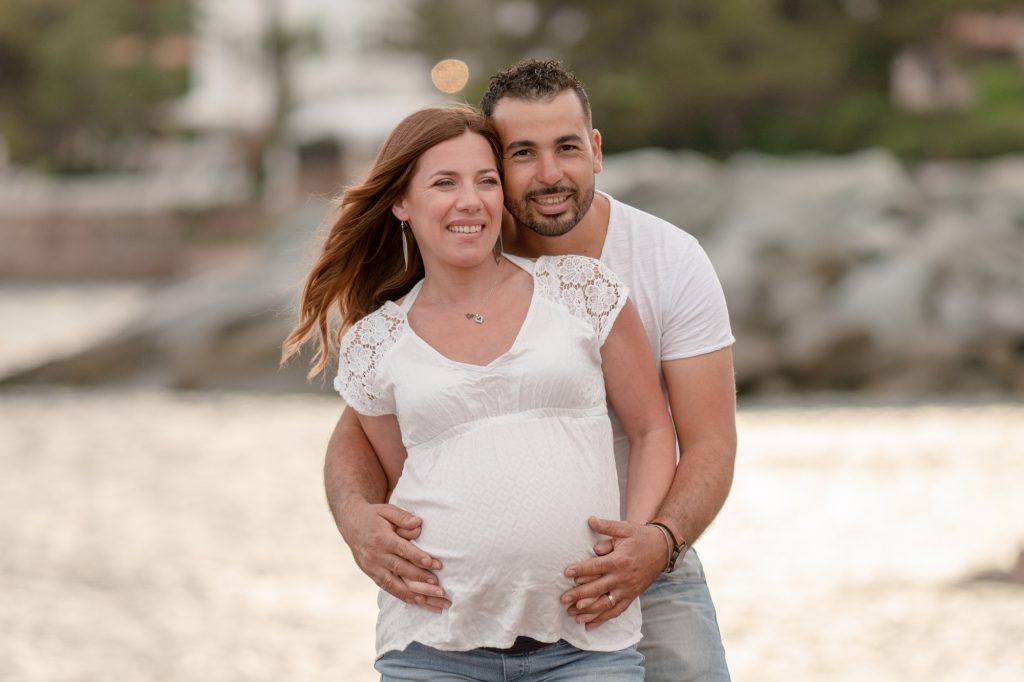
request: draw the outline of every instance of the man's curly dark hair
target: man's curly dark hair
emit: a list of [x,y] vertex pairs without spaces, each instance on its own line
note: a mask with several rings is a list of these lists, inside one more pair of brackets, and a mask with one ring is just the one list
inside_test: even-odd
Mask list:
[[529,101],[539,101],[550,100],[568,89],[575,92],[581,103],[588,128],[592,126],[592,118],[589,98],[581,82],[557,60],[524,59],[492,76],[488,87],[481,99],[480,108],[488,118],[492,117],[495,106],[502,98],[507,97]]

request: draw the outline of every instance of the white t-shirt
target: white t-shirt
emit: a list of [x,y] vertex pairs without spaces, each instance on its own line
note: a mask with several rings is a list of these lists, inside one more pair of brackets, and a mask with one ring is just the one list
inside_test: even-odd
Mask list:
[[[602,192],[611,204],[608,230],[600,259],[629,287],[631,298],[639,313],[648,336],[654,358],[661,362],[697,356],[730,346],[734,343],[725,298],[719,281],[705,252],[693,236],[661,219],[618,201]],[[628,453],[628,441],[616,415],[611,411],[620,488],[624,501]]]
[[609,651],[632,645],[640,639],[640,609],[635,600],[623,615],[589,632],[566,613],[558,598],[573,585],[562,573],[567,565],[593,556],[592,547],[600,539],[587,527],[588,516],[618,517],[619,500],[600,349],[627,297],[626,287],[600,261],[580,256],[555,256],[532,261],[509,256],[509,260],[533,275],[533,293],[528,313],[511,348],[486,366],[459,363],[442,355],[413,332],[406,318],[423,282],[412,289],[401,305],[389,302],[354,325],[343,337],[336,388],[352,408],[366,415],[397,414],[408,458],[390,501],[424,519],[418,546],[444,563],[441,581],[453,605],[439,615],[407,604],[382,591],[378,597],[377,655],[405,647],[412,641],[445,650],[511,646],[518,635],[548,642],[563,639],[584,650]]

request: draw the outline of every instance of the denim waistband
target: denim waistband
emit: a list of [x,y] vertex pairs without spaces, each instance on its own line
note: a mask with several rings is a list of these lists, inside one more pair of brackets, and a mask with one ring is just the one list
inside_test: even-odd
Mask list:
[[533,652],[546,647],[551,646],[558,642],[541,642],[530,637],[524,636],[518,636],[511,647],[504,648],[482,647],[479,650],[505,655],[518,655]]

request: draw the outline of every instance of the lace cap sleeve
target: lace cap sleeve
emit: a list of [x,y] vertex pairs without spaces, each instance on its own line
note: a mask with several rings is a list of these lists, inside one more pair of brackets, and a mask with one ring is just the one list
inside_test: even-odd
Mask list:
[[369,416],[377,416],[396,412],[393,395],[383,387],[380,375],[383,360],[386,354],[394,345],[405,324],[403,317],[382,308],[361,319],[346,332],[340,345],[338,373],[334,381],[334,387],[349,405],[359,413]]
[[547,298],[561,302],[573,315],[590,323],[601,345],[610,332],[615,320],[628,298],[628,288],[607,266],[593,258],[572,255],[538,259],[536,267],[536,280]]

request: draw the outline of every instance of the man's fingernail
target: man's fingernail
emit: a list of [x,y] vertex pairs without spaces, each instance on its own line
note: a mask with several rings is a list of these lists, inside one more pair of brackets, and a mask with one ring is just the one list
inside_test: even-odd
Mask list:
[[418,595],[414,597],[417,603],[423,603],[425,599],[422,595]]
[[436,585],[437,583],[435,579],[431,577],[426,580],[427,583],[432,585]]
[[428,568],[431,567],[433,562],[430,558],[424,558],[420,561],[422,565]]
[[434,560],[431,566],[432,570],[439,570],[443,567],[442,566],[441,562],[437,560]]
[[567,577],[571,578],[575,577],[576,573],[575,570],[570,568],[571,569],[566,569],[565,574]]
[[572,599],[569,595],[565,595],[561,597],[561,602],[567,604],[572,603]]

